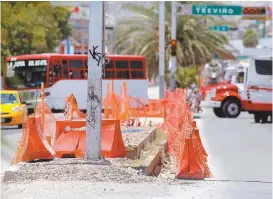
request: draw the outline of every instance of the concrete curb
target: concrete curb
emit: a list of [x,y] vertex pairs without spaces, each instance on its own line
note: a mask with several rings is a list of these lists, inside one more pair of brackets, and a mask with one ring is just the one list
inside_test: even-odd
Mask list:
[[150,133],[150,134],[138,144],[138,146],[133,148],[129,147],[131,148],[126,148],[126,157],[129,159],[139,159],[141,152],[147,145],[151,143],[155,140],[156,136],[157,127],[155,127],[150,130],[149,129]]
[[141,170],[144,175],[149,176],[158,176],[161,171],[162,166],[161,161],[164,153],[165,155],[167,151],[167,141],[164,141],[164,143],[160,145],[156,154],[154,155],[150,155],[144,160],[143,161],[140,165],[133,167],[132,168],[139,170]]

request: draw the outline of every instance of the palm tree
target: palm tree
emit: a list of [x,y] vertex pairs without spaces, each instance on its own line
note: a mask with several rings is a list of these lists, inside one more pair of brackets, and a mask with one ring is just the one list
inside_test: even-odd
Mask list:
[[254,48],[258,45],[258,34],[254,31],[255,30],[249,29],[244,33],[243,38],[243,43],[245,47]]
[[[177,18],[177,65],[179,66],[186,67],[190,65],[200,65],[205,63],[212,58],[213,53],[220,57],[224,58],[229,55],[223,45],[228,44],[228,40],[223,34],[209,30],[208,26],[216,24],[219,25],[228,23],[224,21],[215,21],[214,17],[209,17],[179,16]],[[158,47],[158,22],[159,16],[158,3],[154,2],[150,2],[150,8],[145,7],[142,5],[126,4],[122,7],[139,15],[135,17],[118,22],[118,41],[116,45],[120,50],[120,54],[137,54],[146,56],[148,71],[148,77],[151,78],[157,76],[158,72],[158,55],[157,51]],[[166,58],[165,67],[167,65],[170,55],[171,25],[171,2],[165,2],[165,24]]]

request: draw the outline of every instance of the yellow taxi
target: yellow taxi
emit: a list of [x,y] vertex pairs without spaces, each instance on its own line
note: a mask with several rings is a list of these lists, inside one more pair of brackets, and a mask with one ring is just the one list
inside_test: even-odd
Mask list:
[[26,105],[21,100],[18,91],[5,90],[1,90],[0,92],[1,104],[0,108],[1,120],[1,127],[4,126],[9,126],[18,125],[19,129],[20,127],[21,129],[24,122],[27,118],[28,112]]

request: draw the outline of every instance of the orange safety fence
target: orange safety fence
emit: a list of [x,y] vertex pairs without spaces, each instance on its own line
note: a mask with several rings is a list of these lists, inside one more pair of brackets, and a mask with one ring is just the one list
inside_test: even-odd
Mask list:
[[123,83],[122,86],[121,90],[122,92],[121,96],[120,96],[113,91],[111,84],[107,85],[106,95],[103,100],[104,112],[104,118],[107,119],[113,119],[120,120],[121,125],[131,126],[136,123],[137,118],[144,117],[145,117],[144,121],[145,122],[141,125],[144,126],[146,122],[146,109],[145,104],[141,101],[143,100],[132,97],[128,95],[127,87],[127,83]]
[[56,119],[54,115],[51,111],[50,109],[44,101],[42,101],[36,106],[34,114],[37,116],[41,117],[41,126],[42,130],[48,141],[50,145],[53,145],[53,143],[55,139],[56,123]]
[[[110,89],[110,85],[108,85],[106,95],[103,100],[104,110],[104,116],[102,120],[102,153],[108,157],[125,157],[125,151],[121,135],[120,125],[134,125],[130,122],[139,118],[144,117],[146,123],[146,117],[150,116],[157,117],[164,117],[164,123],[159,127],[166,132],[168,136],[168,152],[175,158],[177,169],[176,178],[180,178],[201,179],[212,176],[207,164],[207,154],[202,143],[196,124],[193,120],[192,113],[186,99],[186,92],[182,89],[177,89],[173,92],[167,90],[165,94],[165,99],[159,100],[149,100],[147,105],[143,103],[141,99],[134,98],[128,95],[126,83],[122,85],[122,93],[120,97]],[[63,119],[57,121],[47,105],[43,101],[35,108],[35,116],[30,116],[26,122],[22,130],[22,135],[19,146],[14,158],[13,163],[17,163],[21,161],[30,161],[36,159],[52,159],[56,153],[58,158],[70,153],[78,157],[82,157],[85,150],[85,145],[86,129],[78,128],[86,125],[86,114],[79,110],[75,96],[72,94],[66,98],[66,104]],[[64,125],[62,130],[59,129],[59,124]],[[75,118],[83,120],[74,120]],[[66,131],[71,133],[63,133]]]
[[76,118],[74,116],[76,115],[78,119],[81,119],[86,118],[86,114],[82,112],[79,110],[77,102],[75,96],[72,94],[66,98],[65,101],[66,102],[65,107],[63,118],[65,120],[72,120]]
[[202,144],[198,129],[196,128],[196,124],[193,120],[192,112],[191,111],[189,105],[186,100],[186,95],[185,90],[181,89],[177,89],[173,92],[167,90],[165,95],[166,97],[164,105],[165,111],[166,113],[164,123],[159,127],[167,133],[168,143],[168,150],[171,155],[175,158],[176,164],[177,169],[176,178],[193,179],[202,179],[207,178],[212,176],[207,164],[207,154]]

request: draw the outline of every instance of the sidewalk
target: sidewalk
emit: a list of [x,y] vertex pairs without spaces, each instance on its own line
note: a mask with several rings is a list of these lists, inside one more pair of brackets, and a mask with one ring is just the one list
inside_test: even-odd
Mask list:
[[[213,199],[271,199],[271,184],[263,185],[259,183],[233,182],[220,182],[198,181],[191,181],[189,182],[183,181],[183,185],[171,185],[164,183],[149,183],[145,182],[141,183],[131,183],[102,182],[74,181],[60,182],[62,181],[50,181],[41,180],[27,183],[10,184],[2,186],[2,199],[16,199],[20,198],[25,199],[91,199],[131,199],[129,198],[138,199],[152,199],[150,198],[167,199],[173,198],[176,199]],[[249,187],[252,187],[250,191]]]

